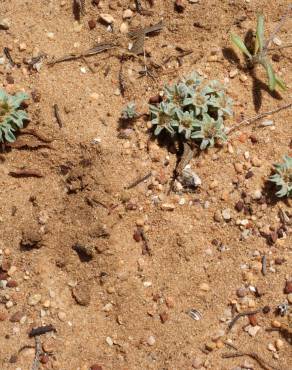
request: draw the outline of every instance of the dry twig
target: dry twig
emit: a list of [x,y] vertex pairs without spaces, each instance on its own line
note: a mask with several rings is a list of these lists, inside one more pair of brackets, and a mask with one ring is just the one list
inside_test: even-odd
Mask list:
[[63,126],[63,122],[60,115],[59,108],[57,104],[55,104],[53,105],[54,113],[55,117],[59,126],[59,128],[62,128]]
[[139,178],[125,188],[128,190],[131,189],[135,187],[149,178],[152,174],[152,172],[150,172],[141,178]]

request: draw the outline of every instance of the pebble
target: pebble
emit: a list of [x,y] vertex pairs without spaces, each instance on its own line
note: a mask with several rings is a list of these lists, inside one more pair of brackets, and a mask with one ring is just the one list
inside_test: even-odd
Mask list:
[[0,312],[0,322],[3,321],[5,321],[7,318],[7,313],[3,312]]
[[30,295],[28,299],[28,305],[33,306],[37,305],[40,302],[42,298],[41,294],[33,294],[35,295]]
[[272,126],[274,125],[274,121],[272,120],[265,120],[259,125],[263,127]]
[[10,318],[10,321],[16,323],[16,322],[20,322],[20,321],[24,315],[23,312],[19,311],[17,311],[17,312],[13,314]]
[[120,32],[123,34],[127,34],[129,29],[128,23],[126,22],[122,22],[120,26]]
[[123,19],[125,19],[132,18],[133,16],[133,11],[130,9],[126,9],[123,13]]
[[271,323],[272,327],[276,328],[280,328],[281,326],[281,322],[280,322],[277,320],[273,320]]
[[106,337],[106,342],[109,346],[113,346],[114,342],[113,344],[113,341],[111,337]]
[[239,73],[237,69],[234,69],[229,72],[229,77],[232,78],[236,77],[238,74]]
[[255,337],[258,332],[261,328],[261,327],[257,325],[255,326],[248,325],[245,329],[251,337]]
[[282,45],[282,41],[277,37],[274,37],[273,39],[273,43],[278,46],[281,46]]
[[78,304],[84,306],[88,306],[90,303],[91,298],[89,286],[89,282],[80,282],[72,291],[73,296]]
[[243,210],[244,206],[244,202],[240,200],[235,204],[235,207],[236,211],[241,212]]
[[101,13],[99,16],[101,20],[108,24],[110,24],[114,23],[115,20],[113,16],[109,14],[105,13]]
[[94,364],[90,366],[90,370],[103,370],[102,366],[98,364]]
[[147,339],[147,342],[149,346],[153,346],[156,342],[156,341],[155,337],[151,335],[151,337],[150,335]]
[[10,23],[8,19],[6,18],[2,18],[4,19],[0,19],[0,30],[8,30],[10,27]]
[[168,308],[174,308],[175,304],[175,301],[173,297],[168,296],[165,298],[165,302]]
[[261,160],[257,159],[259,158],[255,156],[256,157],[253,157],[251,161],[252,165],[256,167],[260,167],[262,163]]
[[209,342],[205,344],[206,349],[209,351],[213,351],[216,347],[216,343],[212,342]]
[[247,289],[246,289],[242,287],[240,288],[238,288],[236,292],[237,296],[240,298],[242,298],[246,296],[248,292]]
[[248,318],[251,325],[255,327],[255,325],[256,327],[258,323],[256,315],[252,314],[254,315],[249,315]]
[[243,164],[238,162],[237,161],[234,165],[234,167],[237,173],[241,174],[242,172],[243,174]]
[[161,209],[165,211],[173,211],[175,209],[175,205],[168,203],[164,203],[161,205]]
[[203,364],[203,362],[201,358],[197,357],[193,359],[192,363],[192,367],[195,369],[201,369],[201,368]]
[[64,322],[66,319],[66,313],[62,311],[58,312],[58,317],[60,321]]
[[292,304],[292,293],[289,293],[287,297],[288,302],[291,304]]
[[210,286],[206,283],[201,283],[203,284],[200,284],[199,288],[201,289],[199,290],[208,291],[210,290]]
[[260,200],[262,197],[262,193],[260,189],[258,189],[253,193],[252,198],[255,200]]
[[9,301],[7,301],[5,305],[7,309],[8,309],[12,308],[14,304],[13,303],[10,299]]
[[27,46],[26,43],[20,43],[19,46],[19,50],[22,51],[26,50]]
[[159,315],[160,317],[161,322],[164,324],[169,318],[168,314],[166,313],[168,312],[163,311],[165,312],[163,312]]
[[16,266],[11,266],[7,273],[10,277],[11,276],[16,272],[17,268]]
[[95,28],[97,24],[96,20],[94,19],[90,19],[88,22],[89,29],[91,30]]
[[223,210],[222,213],[223,219],[226,221],[230,221],[232,217],[231,214],[231,210],[227,208]]
[[55,36],[53,32],[49,32],[48,31],[47,36],[50,40],[53,40]]
[[280,339],[277,339],[275,342],[275,346],[277,350],[279,350],[284,346],[284,342]]
[[246,82],[248,78],[246,75],[242,74],[241,75],[240,73],[239,78],[241,82]]
[[270,343],[269,342],[267,347],[268,349],[269,350],[273,352],[276,352],[276,346],[275,348],[274,344]]
[[220,210],[216,210],[216,212],[214,214],[214,220],[217,222],[221,222],[222,220],[222,215]]
[[285,294],[289,294],[292,293],[292,280],[290,281],[286,281],[285,288],[284,287],[284,292]]

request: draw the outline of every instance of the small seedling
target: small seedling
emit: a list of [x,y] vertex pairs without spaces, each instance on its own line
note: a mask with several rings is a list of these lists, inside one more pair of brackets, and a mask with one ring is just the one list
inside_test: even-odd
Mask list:
[[278,197],[292,197],[292,158],[287,155],[285,156],[284,157],[284,162],[280,164],[276,164],[274,165],[275,173],[274,175],[270,176],[269,181],[270,181],[276,184],[276,185],[279,189],[276,193],[277,198]]
[[137,118],[136,106],[134,102],[131,102],[127,104],[122,111],[121,115],[121,119],[124,120],[132,120],[136,118]]
[[25,111],[20,109],[22,104],[24,100],[28,99],[30,97],[25,93],[18,93],[13,96],[8,94],[3,90],[0,90],[0,142],[4,143],[4,141],[11,142],[15,142],[16,138],[14,134],[17,130],[23,128],[23,121],[28,120],[28,116]]
[[214,146],[217,141],[225,142],[227,138],[225,131],[224,122],[225,117],[232,115],[232,99],[227,96],[225,92],[225,88],[216,80],[210,81],[206,81],[198,74],[194,72],[189,76],[182,78],[178,83],[171,86],[165,86],[162,103],[155,105],[149,105],[151,122],[155,129],[153,134],[158,135],[163,131],[168,132],[172,137],[178,135],[186,140],[191,140],[198,144],[201,150]]
[[271,63],[267,55],[270,39],[267,41],[265,41],[264,34],[264,16],[260,13],[257,18],[257,23],[255,45],[254,50],[250,51],[243,41],[239,36],[235,34],[231,34],[231,39],[234,45],[238,47],[241,51],[248,59],[252,67],[258,64],[263,66],[267,73],[269,89],[273,91],[278,87],[285,91],[286,87],[284,81],[277,76],[274,71]]

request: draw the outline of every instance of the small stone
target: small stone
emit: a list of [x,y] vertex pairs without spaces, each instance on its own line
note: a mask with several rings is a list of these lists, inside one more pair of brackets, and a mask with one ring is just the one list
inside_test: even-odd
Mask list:
[[286,281],[285,288],[284,287],[284,292],[285,294],[289,294],[292,293],[292,280],[288,281]]
[[274,345],[275,344],[269,343],[267,347],[268,349],[269,350],[273,352],[276,352],[276,349]]
[[279,350],[284,346],[284,342],[280,339],[277,339],[275,342],[275,346],[277,350]]
[[30,306],[34,306],[38,304],[41,300],[42,298],[41,294],[33,294],[35,295],[30,295],[28,299],[28,303]]
[[5,321],[8,317],[7,313],[3,312],[0,312],[0,322],[3,321]]
[[175,304],[175,301],[173,297],[168,296],[166,297],[165,298],[165,302],[168,308],[174,308]]
[[114,23],[115,20],[113,16],[109,14],[105,13],[101,13],[99,16],[101,20],[107,24],[111,24]]
[[257,326],[258,323],[256,315],[252,314],[254,315],[249,315],[248,317],[249,321],[252,326]]
[[10,23],[8,19],[6,18],[2,18],[4,19],[0,19],[0,30],[8,30],[10,27]]
[[274,37],[273,39],[273,43],[278,46],[281,46],[282,45],[282,41],[277,37]]
[[106,342],[109,346],[113,346],[114,343],[111,337],[106,337]]
[[90,287],[89,282],[85,282],[85,281],[77,284],[77,286],[72,290],[72,294],[78,304],[83,306],[87,306],[90,304],[91,296],[90,291]]
[[168,203],[164,203],[161,205],[161,209],[165,211],[174,211],[175,207],[175,205]]
[[20,43],[19,46],[19,50],[22,51],[26,50],[27,46],[26,43]]
[[49,361],[50,357],[46,354],[41,354],[40,358],[40,362],[43,364],[47,364]]
[[9,280],[7,283],[7,287],[10,288],[15,288],[19,285],[18,284],[15,280]]
[[234,165],[234,167],[237,173],[241,174],[242,172],[243,174],[243,164],[238,162],[237,161]]
[[232,78],[236,77],[238,74],[239,73],[237,69],[234,69],[229,72],[229,77]]
[[15,322],[20,322],[20,321],[24,315],[23,312],[19,311],[15,313],[9,318],[11,319],[8,319],[12,322],[17,323]]
[[10,277],[11,276],[16,272],[17,268],[16,266],[11,266],[7,273]]
[[256,167],[260,167],[262,163],[260,159],[259,161],[259,158],[255,156],[256,157],[253,157],[251,161],[252,165]]
[[245,288],[241,288],[237,289],[236,293],[239,298],[242,298],[246,296],[248,292]]
[[255,200],[260,200],[262,197],[262,193],[260,189],[258,189],[253,193],[252,198]]
[[291,304],[292,304],[292,293],[289,293],[287,297],[288,302]]
[[213,214],[215,215],[213,216],[215,221],[217,222],[221,222],[222,220],[222,215],[220,210],[215,210],[217,211]]
[[128,23],[126,22],[122,22],[120,26],[120,32],[123,34],[127,34],[129,29]]
[[209,351],[213,351],[216,347],[216,343],[212,342],[209,342],[205,344],[206,349]]
[[255,337],[258,332],[261,328],[262,327],[255,325],[257,326],[250,326],[249,324],[247,332],[248,332],[248,333],[251,337]]
[[159,315],[160,317],[160,319],[163,324],[167,321],[169,317],[167,313],[168,312],[163,312]]
[[239,78],[241,82],[246,82],[248,78],[246,75],[242,74],[241,75],[240,73]]
[[201,283],[199,287],[200,289],[201,290],[206,291],[206,292],[210,290],[210,286],[206,283],[202,283],[202,285]]
[[180,13],[182,13],[183,12],[185,8],[185,5],[184,1],[186,0],[175,0],[175,10]]
[[133,11],[130,9],[126,9],[123,13],[123,19],[125,19],[132,18],[133,16]]
[[66,313],[62,311],[58,312],[58,317],[60,321],[64,322],[66,319]]
[[228,209],[224,209],[222,212],[223,219],[226,221],[230,221],[231,219],[232,218],[230,209],[226,208]]
[[95,28],[97,24],[96,20],[94,19],[90,19],[88,22],[89,29],[91,30]]
[[273,320],[271,323],[272,327],[277,328],[281,328],[282,325],[280,324],[282,323],[277,320]]
[[71,247],[77,253],[79,257],[82,262],[88,262],[93,258],[94,254],[94,249],[92,246],[85,244],[77,243]]
[[151,337],[150,335],[147,339],[147,342],[149,346],[153,346],[154,345],[156,341],[155,337],[151,335]]
[[47,35],[48,39],[53,40],[55,36],[53,32],[48,32]]
[[10,300],[6,302],[5,307],[8,309],[12,308],[14,304],[12,304],[14,303]]
[[244,206],[244,202],[240,200],[235,204],[235,208],[237,212],[241,212],[243,210]]
[[90,370],[103,370],[102,366],[97,364],[93,364],[92,366],[91,364]]

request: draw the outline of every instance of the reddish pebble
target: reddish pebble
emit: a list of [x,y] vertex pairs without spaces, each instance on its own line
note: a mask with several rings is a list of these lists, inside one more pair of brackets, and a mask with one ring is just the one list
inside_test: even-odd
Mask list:
[[7,283],[7,287],[10,288],[14,288],[18,286],[18,283],[14,280],[9,280]]
[[133,237],[136,242],[140,242],[141,240],[141,234],[139,230],[136,230],[133,235]]
[[10,268],[11,267],[11,263],[7,261],[3,261],[2,264],[2,266],[1,267],[3,272],[7,272]]
[[47,364],[49,361],[49,356],[46,354],[42,354],[40,357],[40,362],[43,364]]
[[160,319],[163,324],[167,321],[169,317],[167,313],[168,312],[163,312],[159,315],[160,317]]
[[0,321],[5,321],[7,319],[8,315],[4,312],[0,312]]
[[249,320],[249,321],[252,326],[256,326],[258,324],[256,315],[250,315],[248,316]]
[[284,287],[284,292],[285,294],[289,294],[292,293],[292,280],[290,281],[286,281],[285,288]]
[[235,209],[239,212],[241,212],[243,210],[244,206],[244,202],[240,200],[235,204]]
[[283,265],[281,264],[285,263],[285,258],[282,258],[278,257],[276,258],[275,259],[275,264],[278,265]]
[[7,280],[8,278],[8,274],[5,272],[1,272],[0,275],[0,280]]
[[254,144],[258,143],[258,140],[256,136],[252,135],[250,135],[250,139],[253,144]]
[[166,297],[165,300],[166,304],[168,308],[174,308],[175,304],[175,302],[173,298],[171,297]]
[[95,364],[91,366],[90,369],[91,370],[103,370],[101,365]]
[[149,103],[150,104],[157,104],[161,102],[162,101],[162,97],[160,95],[156,95],[151,97],[150,96]]
[[15,313],[10,317],[10,321],[13,322],[20,322],[21,318],[24,316],[22,312],[20,311],[19,311]]
[[88,22],[89,29],[91,30],[95,28],[97,23],[96,20],[92,19],[91,18]]

